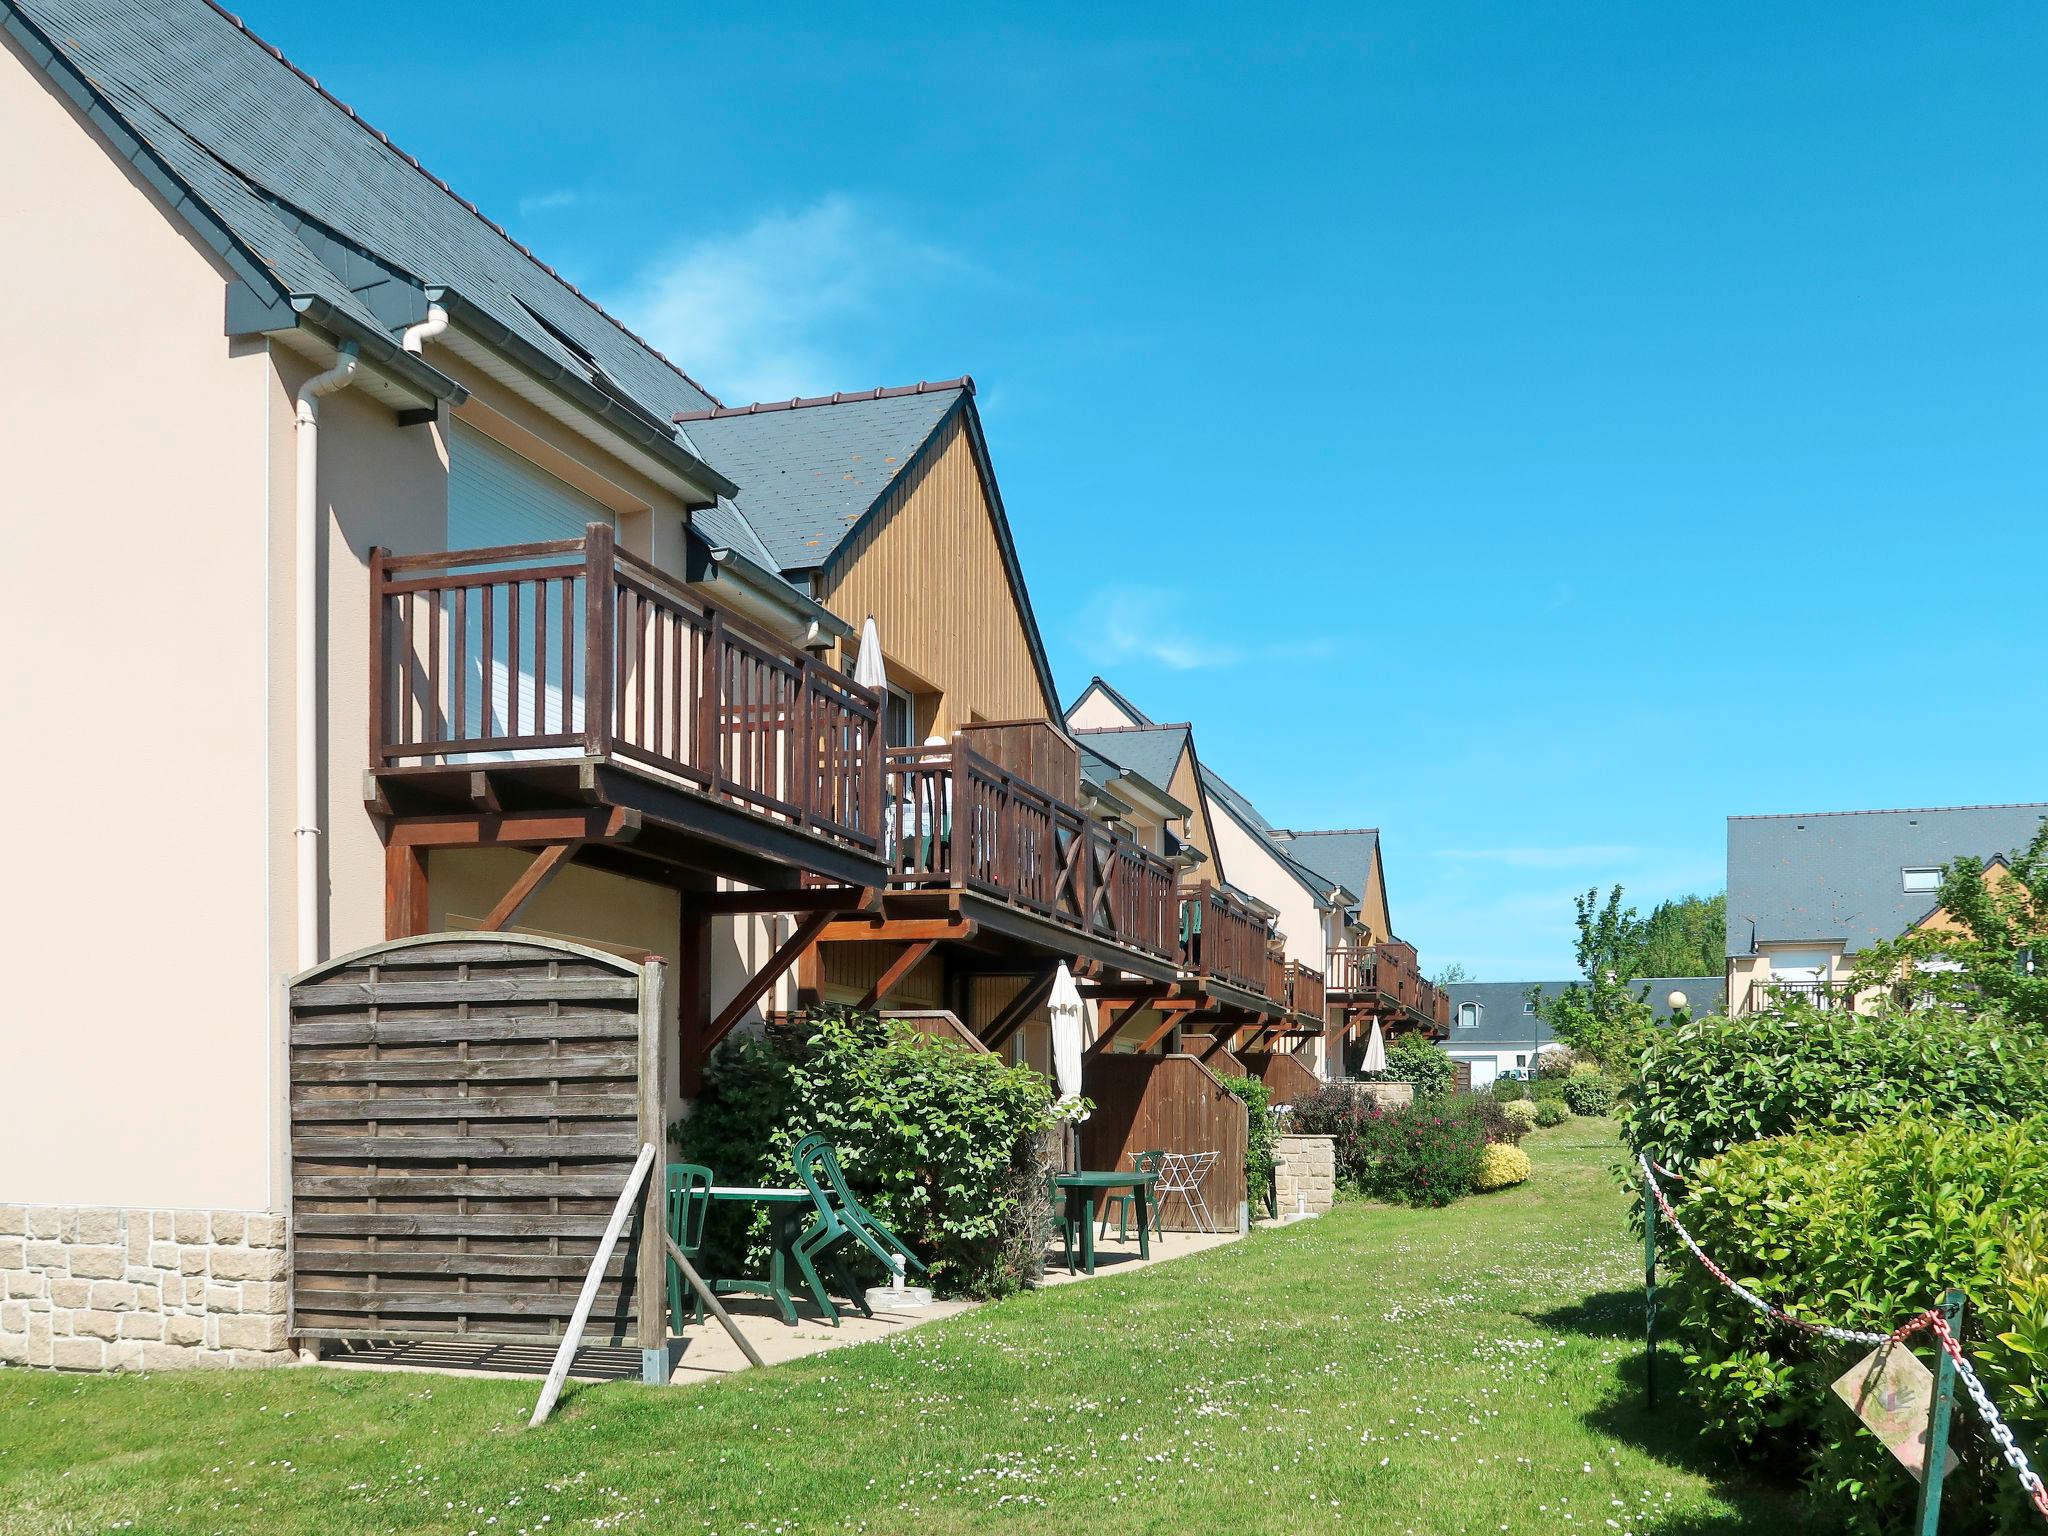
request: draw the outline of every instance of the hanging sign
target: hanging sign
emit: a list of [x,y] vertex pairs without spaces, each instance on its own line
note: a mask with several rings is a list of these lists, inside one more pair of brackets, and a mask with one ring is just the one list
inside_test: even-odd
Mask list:
[[[1832,1384],[1832,1389],[1918,1480],[1923,1477],[1935,1387],[1934,1373],[1908,1347],[1886,1343],[1866,1356]],[[1959,1458],[1950,1450],[1944,1463],[1943,1477],[1954,1471]]]

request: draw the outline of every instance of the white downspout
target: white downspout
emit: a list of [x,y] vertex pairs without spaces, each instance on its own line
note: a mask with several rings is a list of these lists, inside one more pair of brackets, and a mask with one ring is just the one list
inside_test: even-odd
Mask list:
[[413,354],[421,354],[424,349],[424,343],[447,329],[450,317],[440,304],[429,303],[426,319],[411,326],[403,333],[401,344],[404,351]]
[[297,940],[297,970],[309,969],[321,960],[319,909],[320,823],[318,750],[321,695],[318,676],[319,636],[319,549],[324,528],[317,496],[319,399],[346,387],[356,375],[359,361],[354,343],[343,343],[335,366],[306,381],[296,395],[295,626],[295,824]]

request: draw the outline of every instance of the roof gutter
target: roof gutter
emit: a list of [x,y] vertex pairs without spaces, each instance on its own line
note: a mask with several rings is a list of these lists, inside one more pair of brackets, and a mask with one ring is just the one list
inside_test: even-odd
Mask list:
[[427,287],[428,302],[443,306],[454,323],[553,388],[688,481],[705,489],[704,505],[710,505],[718,496],[738,497],[740,488],[677,441],[673,428],[591,382],[580,373],[543,352],[451,288]]
[[460,404],[469,397],[466,388],[406,349],[388,335],[364,325],[319,296],[293,294],[288,301],[300,320],[325,329],[346,343],[353,343],[359,354],[381,372],[418,391],[424,399]]
[[740,600],[736,605],[767,609],[807,635],[801,643],[808,648],[853,636],[851,625],[771,571],[730,547],[714,546],[692,534],[687,576],[691,582],[715,585],[731,584]]

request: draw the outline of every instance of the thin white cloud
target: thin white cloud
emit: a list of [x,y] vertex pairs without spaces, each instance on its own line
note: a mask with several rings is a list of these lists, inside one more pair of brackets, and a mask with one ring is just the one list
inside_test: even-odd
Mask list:
[[1442,859],[1473,863],[1487,863],[1532,870],[1559,870],[1632,863],[1645,857],[1649,850],[1629,845],[1572,844],[1560,845],[1438,850],[1434,856]]
[[834,194],[800,210],[768,212],[746,228],[682,243],[641,272],[616,306],[628,322],[730,403],[770,400],[904,381],[873,378],[875,321],[917,289],[961,266],[945,252],[913,240],[853,198]]
[[1250,659],[1321,659],[1337,654],[1342,642],[1330,636],[1281,637],[1246,647],[1217,640],[1213,631],[1185,618],[1186,593],[1172,589],[1134,584],[1118,584],[1097,589],[1083,605],[1073,627],[1076,642],[1090,658],[1148,663],[1178,672],[1234,667]]
[[583,196],[579,191],[569,188],[557,188],[521,196],[517,204],[518,212],[523,216],[569,208],[583,202]]

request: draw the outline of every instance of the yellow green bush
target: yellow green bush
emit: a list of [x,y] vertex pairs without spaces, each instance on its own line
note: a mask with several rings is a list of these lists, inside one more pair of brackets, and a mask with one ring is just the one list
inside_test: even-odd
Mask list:
[[1493,1143],[1484,1148],[1474,1180],[1474,1188],[1482,1192],[1500,1189],[1524,1182],[1531,1174],[1531,1164],[1528,1154],[1517,1146],[1505,1143]]
[[1503,1106],[1506,1113],[1510,1118],[1518,1122],[1525,1131],[1537,1127],[1539,1111],[1536,1101],[1526,1099],[1510,1100]]

